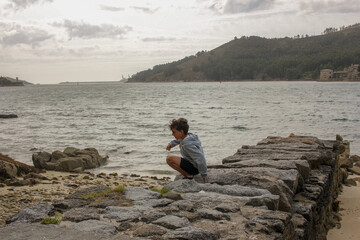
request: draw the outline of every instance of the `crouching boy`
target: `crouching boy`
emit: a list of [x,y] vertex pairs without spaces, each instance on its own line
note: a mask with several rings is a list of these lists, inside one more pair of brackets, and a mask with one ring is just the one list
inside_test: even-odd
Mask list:
[[180,144],[180,150],[182,157],[178,156],[172,155],[167,156],[166,160],[168,165],[174,169],[181,173],[184,179],[193,179],[194,175],[196,175],[200,173],[204,181],[204,182],[208,182],[208,177],[206,160],[204,154],[200,141],[197,135],[188,132],[189,126],[187,120],[183,118],[174,119],[170,122],[169,127],[172,132],[172,135],[176,138],[167,145],[166,150],[170,151],[171,148],[179,144]]

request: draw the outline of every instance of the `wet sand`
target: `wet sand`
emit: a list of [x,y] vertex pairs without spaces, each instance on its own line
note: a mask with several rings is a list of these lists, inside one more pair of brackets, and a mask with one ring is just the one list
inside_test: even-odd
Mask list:
[[352,175],[348,177],[358,179],[356,182],[357,186],[348,187],[344,185],[343,192],[339,195],[338,200],[340,200],[340,209],[339,214],[340,212],[342,218],[341,223],[341,228],[334,228],[329,231],[327,237],[328,240],[338,240],[342,239],[351,240],[356,240],[360,239],[360,184],[359,182],[360,177]]

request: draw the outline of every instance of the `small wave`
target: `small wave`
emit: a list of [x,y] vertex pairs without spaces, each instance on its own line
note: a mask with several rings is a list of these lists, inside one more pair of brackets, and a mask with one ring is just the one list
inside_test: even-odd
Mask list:
[[356,120],[351,120],[347,118],[335,118],[337,119],[332,119],[332,121],[347,122],[347,121],[352,122],[359,122],[359,120],[355,119]]
[[211,110],[212,109],[223,109],[223,107],[211,107],[207,108]]
[[247,127],[239,125],[240,126],[233,126],[232,128],[236,130],[243,131],[249,130]]

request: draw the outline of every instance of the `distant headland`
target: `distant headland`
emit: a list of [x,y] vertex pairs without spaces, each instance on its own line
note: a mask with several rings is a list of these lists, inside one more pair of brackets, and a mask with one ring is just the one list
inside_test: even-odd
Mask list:
[[19,80],[17,76],[14,80],[14,78],[0,76],[0,87],[13,86],[22,86],[33,85],[33,84],[28,82],[24,80]]
[[[360,46],[357,41],[360,37],[360,23],[338,28],[327,28],[321,35],[311,36],[301,36],[278,38],[267,38],[256,36],[248,36],[236,37],[232,40],[210,51],[200,51],[195,54],[173,62],[157,65],[152,68],[136,73],[129,78],[127,82],[209,82],[232,81],[326,81],[360,81],[358,66],[360,62]],[[329,78],[325,80],[325,75],[320,76],[320,71],[326,68]]]

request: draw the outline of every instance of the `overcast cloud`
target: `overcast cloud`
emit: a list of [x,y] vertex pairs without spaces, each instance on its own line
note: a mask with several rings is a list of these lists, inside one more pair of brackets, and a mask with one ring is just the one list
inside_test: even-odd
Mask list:
[[304,0],[306,1],[301,1],[299,4],[300,10],[304,11],[306,13],[316,13],[320,12],[327,13],[359,13],[360,15],[360,2],[357,0],[346,0],[348,1],[340,0],[337,1],[333,0],[328,1],[320,0]]
[[96,38],[110,38],[114,39],[117,38],[121,38],[127,33],[133,29],[128,26],[121,27],[110,24],[106,24],[94,25],[88,23],[72,21],[68,20],[64,20],[63,23],[55,23],[52,25],[59,27],[64,27],[69,36],[70,39],[75,38],[87,39]]
[[358,0],[180,0],[160,0],[156,1],[144,0],[99,0],[85,1],[63,0],[0,0],[0,75],[19,78],[35,83],[55,83],[63,81],[86,81],[119,80],[122,75],[127,76],[160,64],[175,61],[203,50],[211,50],[237,37],[246,36],[258,36],[271,38],[290,37],[298,35],[319,35],[328,27],[348,26],[360,22],[360,5]]
[[40,3],[53,2],[53,0],[8,0],[8,4],[6,4],[5,8],[7,9],[11,9],[16,11],[25,9],[31,6],[32,5]]
[[112,12],[124,11],[125,9],[120,7],[116,7],[103,5],[100,5],[100,9],[106,11],[114,11]]
[[54,37],[52,35],[45,31],[44,30],[33,27],[24,27],[16,24],[12,24],[0,23],[0,31],[2,31],[2,34],[0,36],[0,44],[7,47],[10,46],[18,45],[19,44],[28,45],[32,47],[36,47],[38,46],[43,42]]
[[145,13],[152,14],[156,12],[159,8],[153,9],[151,9],[147,7],[139,7],[136,6],[132,7],[133,9],[141,11]]

